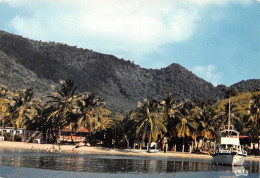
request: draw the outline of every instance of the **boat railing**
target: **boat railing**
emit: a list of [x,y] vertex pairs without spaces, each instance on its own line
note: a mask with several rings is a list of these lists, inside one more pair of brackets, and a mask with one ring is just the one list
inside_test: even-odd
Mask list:
[[238,132],[235,130],[224,130],[220,132],[220,137],[232,137],[230,136],[235,137],[239,137],[239,132]]
[[215,151],[218,153],[230,153],[231,150],[229,149],[224,149],[226,150],[220,149]]
[[240,153],[246,155],[247,155],[247,152],[244,150],[239,150],[236,148],[230,147],[232,148],[227,148],[223,149],[219,148],[220,149],[216,150],[216,153],[230,153],[235,152]]

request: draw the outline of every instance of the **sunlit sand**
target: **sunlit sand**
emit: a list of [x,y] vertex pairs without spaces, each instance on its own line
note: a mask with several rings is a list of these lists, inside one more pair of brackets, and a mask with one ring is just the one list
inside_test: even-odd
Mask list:
[[[59,145],[47,144],[28,143],[22,142],[13,142],[3,141],[1,142],[0,143],[0,148],[15,149],[24,149],[28,150],[35,151],[39,150],[44,151],[51,153],[64,153],[85,154],[108,154],[123,155],[142,156],[146,156],[167,157],[183,158],[204,159],[211,159],[213,158],[209,155],[205,154],[192,154],[185,152],[186,153],[178,152],[169,152],[165,153],[161,151],[160,151],[156,153],[148,153],[145,151],[134,151],[136,150],[131,151],[131,149],[123,150],[125,149],[117,149],[100,147],[84,146],[75,149],[75,145],[61,145],[59,148]],[[251,160],[260,161],[260,156],[249,156],[245,158],[247,159],[245,160]]]

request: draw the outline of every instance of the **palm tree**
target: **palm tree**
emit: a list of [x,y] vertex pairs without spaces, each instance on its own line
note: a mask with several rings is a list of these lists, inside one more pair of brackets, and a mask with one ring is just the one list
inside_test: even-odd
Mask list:
[[[32,123],[34,118],[38,115],[37,108],[39,108],[40,107],[36,100],[33,100],[34,94],[32,88],[31,88],[20,91],[16,91],[15,95],[11,98],[10,103],[10,114],[9,118],[12,125],[15,126],[16,132],[17,134],[17,129],[23,127],[25,128],[29,126],[28,125]],[[14,133],[13,135],[13,141],[14,139]]]
[[174,116],[179,112],[180,105],[177,105],[175,100],[174,99],[172,94],[170,92],[165,99],[163,99],[160,103],[164,108],[165,119],[164,123],[167,127],[167,135],[170,136],[176,136],[177,134],[176,130],[177,120]]
[[212,118],[213,118],[213,110],[210,105],[205,104],[204,103],[202,107],[201,105],[201,114],[198,120],[199,125],[197,130],[199,135],[203,137],[203,143],[205,143],[205,140],[213,139],[215,136],[215,131]]
[[111,111],[103,107],[105,104],[104,100],[99,98],[95,98],[95,96],[93,95],[91,95],[84,98],[84,103],[82,106],[82,112],[81,117],[78,121],[78,125],[81,126],[87,126],[90,132],[104,130],[109,125],[109,121],[110,122],[108,117],[111,113]]
[[114,132],[113,131],[114,136],[113,141],[114,139],[114,150],[117,144],[118,146],[117,142],[121,143],[121,140],[125,140],[126,134],[125,129],[127,129],[124,124],[127,124],[127,117],[126,113],[120,113],[122,114],[116,113],[115,119],[112,120],[112,125],[111,129],[112,128]]
[[114,118],[112,115],[111,118],[111,126],[109,130],[108,134],[110,134],[110,137],[115,140],[115,142],[114,146],[118,146],[122,147],[129,146],[129,144],[134,144],[134,142],[136,139],[136,121],[132,116],[132,112],[134,111],[127,111],[129,112],[117,113],[113,113],[115,114]]
[[170,93],[169,93],[166,98],[161,101],[161,104],[164,105],[165,109],[164,112],[165,110],[167,120],[168,120],[173,117],[174,113],[176,112],[175,107],[176,109],[176,101],[174,99],[172,94]]
[[257,138],[258,148],[258,154],[259,152],[259,144],[260,128],[260,95],[254,94],[251,101],[250,113],[248,121],[248,125],[250,126],[249,132],[252,138],[256,137]]
[[93,130],[97,130],[99,131],[104,130],[109,126],[110,122],[110,120],[108,116],[112,113],[111,112],[109,109],[104,108],[105,103],[103,99],[99,99],[98,98],[96,107],[94,107],[92,121],[92,125],[91,127],[95,129]]
[[[81,101],[82,97],[77,93],[77,88],[79,88],[75,86],[73,81],[69,79],[65,80],[60,81],[60,88],[58,88],[57,92],[53,92],[53,96],[46,96],[52,100],[47,101],[46,105],[45,106],[45,110],[49,112],[48,116],[45,118],[45,122],[49,124],[47,125],[52,127],[46,129],[46,135],[51,130],[53,135],[56,135],[58,130],[63,128],[65,126],[72,123],[76,123],[81,113],[81,106],[80,108],[79,104]],[[73,131],[73,127],[72,125],[71,136],[71,142],[73,142],[73,138],[72,135]]]
[[[232,111],[235,111],[235,107],[231,102],[230,105],[227,99],[225,104],[223,106],[218,103],[217,104],[216,106],[220,108],[214,108],[214,112],[215,114],[213,118],[213,123],[215,126],[215,130],[219,130],[225,126],[226,125],[228,125],[229,119],[229,113],[230,115],[230,123],[234,124],[236,128],[241,128],[241,124],[240,119],[239,117],[236,117],[236,113]],[[229,111],[229,109],[230,110],[230,114]],[[230,106],[230,109],[229,108]]]
[[164,119],[163,116],[163,107],[161,107],[158,101],[154,100],[150,102],[146,99],[145,98],[144,103],[138,103],[138,107],[137,111],[132,114],[132,116],[136,121],[137,125],[136,132],[137,136],[141,136],[141,140],[143,141],[147,139],[149,146],[152,141],[157,141],[158,137],[159,134],[162,138],[163,133],[167,133],[167,129],[163,123]]
[[175,119],[177,119],[177,123],[178,122],[176,126],[177,132],[177,137],[179,138],[183,138],[183,147],[185,144],[185,139],[189,137],[191,137],[194,141],[197,135],[196,130],[198,127],[197,119],[198,119],[200,113],[200,109],[191,101],[186,101],[184,104],[180,105],[179,112],[175,114]]
[[176,107],[177,109],[176,101],[174,99],[172,94],[170,93],[169,93],[166,98],[161,101],[160,103],[163,107],[164,105],[164,110],[165,116],[164,116],[166,120],[165,119],[165,124],[168,125],[168,124],[173,117],[175,112],[177,112],[177,111]]
[[[10,100],[8,98],[9,96],[7,94],[7,89],[3,87],[0,87],[0,121],[3,129],[5,126],[5,122],[9,116],[10,115],[9,111],[10,107]],[[1,134],[3,137],[3,130],[2,128],[2,134]]]
[[82,95],[81,103],[80,104],[81,108],[81,112],[79,120],[77,121],[77,125],[78,127],[81,126],[87,127],[90,133],[90,136],[97,131],[102,131],[106,129],[110,124],[110,120],[108,116],[111,114],[111,111],[105,108],[104,107],[105,103],[103,99],[97,98],[96,99],[94,95],[87,93],[86,93]]
[[134,142],[136,139],[136,125],[135,120],[130,116],[132,116],[131,112],[125,112],[120,114],[118,113],[117,113],[115,118],[113,121],[114,137],[116,138],[115,142],[119,142],[122,144],[120,145],[124,147],[126,146],[121,145],[126,143],[127,147],[129,146],[130,142],[134,144]]
[[92,124],[93,122],[92,118],[93,118],[94,107],[98,106],[97,105],[97,100],[94,95],[89,95],[89,93],[85,93],[85,95],[82,95],[83,99],[82,97],[83,102],[80,103],[81,107],[81,116],[78,121],[77,123],[77,127],[81,126],[88,127],[88,129],[91,133],[93,129],[92,127],[94,125]]

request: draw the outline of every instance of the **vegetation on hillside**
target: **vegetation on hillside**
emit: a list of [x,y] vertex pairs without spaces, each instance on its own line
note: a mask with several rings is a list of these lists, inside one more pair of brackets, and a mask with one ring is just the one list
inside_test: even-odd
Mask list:
[[[72,80],[62,80],[51,96],[46,96],[44,101],[37,98],[32,88],[23,90],[12,92],[3,86],[0,89],[0,109],[1,125],[5,127],[10,126],[17,128],[21,127],[34,130],[41,130],[44,134],[44,141],[54,143],[59,130],[71,123],[75,131],[81,126],[87,127],[91,134],[91,143],[94,143],[95,134],[104,135],[99,138],[104,140],[108,147],[112,145],[107,142],[113,142],[114,146],[121,147],[125,147],[126,141],[131,145],[144,141],[149,143],[154,142],[161,143],[163,138],[166,136],[170,139],[169,145],[171,147],[176,144],[192,145],[196,149],[195,143],[199,139],[207,140],[216,138],[218,133],[228,121],[229,99],[219,100],[215,102],[208,100],[187,100],[183,102],[177,102],[172,94],[168,94],[165,98],[158,100],[154,99],[150,100],[145,99],[144,102],[139,102],[135,109],[121,113],[112,112],[105,107],[105,101],[87,92],[80,93],[77,87]],[[238,93],[230,98],[231,121],[238,131],[254,140],[259,142],[260,128],[260,90],[254,92]]]
[[[74,47],[59,43],[35,41],[1,31],[0,32],[0,82],[9,88],[14,90],[33,87],[38,96],[50,95],[54,87],[59,85],[59,80],[69,78],[80,84],[77,90],[81,92],[88,91],[103,98],[107,101],[107,107],[114,111],[122,111],[134,109],[138,101],[142,101],[144,97],[149,100],[154,99],[160,99],[171,92],[177,102],[185,101],[187,99],[202,99],[206,98],[215,100],[224,98],[226,92],[229,88],[223,85],[220,85],[216,87],[195,75],[190,71],[178,64],[173,64],[165,68],[159,69],[146,69],[134,64],[133,62],[119,59],[114,56],[98,53],[91,50]],[[250,80],[248,84],[246,80],[233,86],[241,92],[252,91],[260,87],[260,80]]]

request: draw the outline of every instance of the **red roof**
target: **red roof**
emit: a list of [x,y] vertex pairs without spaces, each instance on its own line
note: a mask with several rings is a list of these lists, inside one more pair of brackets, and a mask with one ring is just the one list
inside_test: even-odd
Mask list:
[[[239,138],[242,139],[251,138],[248,136],[240,135]],[[259,137],[260,139],[260,136]]]
[[[81,127],[79,128],[75,131],[74,129],[73,132],[89,133],[88,129],[84,127]],[[69,124],[68,126],[66,126],[62,129],[60,130],[63,132],[71,132],[71,128]]]
[[88,133],[89,132],[87,128],[83,127],[80,127],[77,131],[77,132],[81,132]]
[[248,136],[240,135],[239,137],[240,139],[243,138],[241,139],[246,138],[250,138]]

